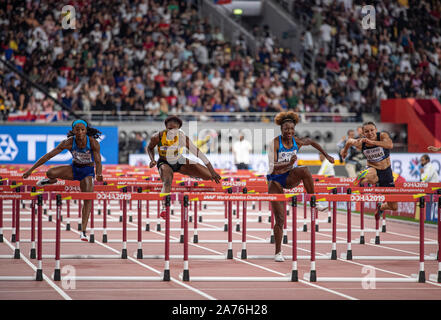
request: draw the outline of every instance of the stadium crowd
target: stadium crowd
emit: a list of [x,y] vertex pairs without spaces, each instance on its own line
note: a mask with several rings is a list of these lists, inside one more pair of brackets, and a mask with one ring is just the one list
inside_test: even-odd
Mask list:
[[[207,18],[200,18],[196,7],[191,2],[172,0],[82,0],[70,1],[76,10],[74,30],[62,28],[62,5],[57,2],[26,0],[19,1],[7,0],[0,3],[0,56],[28,75],[31,80],[47,88],[53,97],[60,100],[70,109],[83,112],[108,110],[112,112],[141,111],[155,119],[163,119],[170,113],[193,112],[275,112],[290,108],[300,113],[315,112],[355,113],[357,117],[347,118],[334,117],[332,121],[362,121],[361,114],[386,97],[432,96],[439,97],[441,91],[439,77],[432,68],[437,68],[440,38],[435,28],[423,33],[417,28],[407,28],[412,22],[426,16],[425,1],[416,14],[392,0],[378,5],[377,31],[362,30],[355,22],[354,5],[346,6],[352,1],[322,1],[318,7],[311,1],[295,0],[296,10],[311,17],[305,40],[309,37],[308,32],[320,35],[315,63],[316,77],[305,71],[298,58],[288,49],[280,47],[267,28],[256,28],[252,31],[259,41],[258,52],[252,55],[241,37],[234,43],[227,42],[218,27],[211,26]],[[54,111],[54,102],[0,64],[0,111],[4,119],[11,119],[10,114],[17,113],[27,115],[26,119],[35,121],[35,114]]]
[[[441,80],[439,68],[441,61],[441,2],[425,0],[376,0],[372,1],[350,0],[319,0],[315,1],[303,0],[294,0],[293,5],[293,14],[300,20],[307,21],[307,27],[304,36],[306,49],[311,50],[316,54],[315,66],[319,76],[325,77],[331,82],[347,88],[354,101],[359,101],[365,112],[378,112],[380,99],[417,97],[421,98],[435,98],[439,100],[441,95]],[[375,13],[374,29],[363,27],[362,21],[368,24],[372,21],[365,17],[370,13]],[[362,12],[362,8],[367,5],[373,6]]]
[[[9,0],[0,4],[0,25],[3,30],[0,41],[2,57],[27,74],[31,80],[47,88],[53,97],[57,98],[74,111],[109,110],[113,112],[139,110],[153,117],[164,118],[168,113],[187,112],[275,112],[285,109],[292,109],[302,112],[328,112],[334,106],[320,90],[317,94],[312,87],[313,80],[304,71],[301,64],[290,50],[278,47],[269,35],[264,38],[257,54],[251,55],[241,38],[235,43],[227,42],[219,29],[210,25],[207,19],[200,19],[196,8],[184,1],[71,1],[76,10],[75,29],[63,29],[60,24],[62,6],[54,2],[24,1],[13,1]],[[32,114],[53,109],[55,104],[1,65],[1,106],[4,117],[10,112]],[[346,97],[337,96],[335,105]]]

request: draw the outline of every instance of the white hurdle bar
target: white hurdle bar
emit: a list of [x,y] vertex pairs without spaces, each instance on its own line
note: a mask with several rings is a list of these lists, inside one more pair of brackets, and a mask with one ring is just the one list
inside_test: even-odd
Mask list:
[[[65,281],[163,281],[163,274],[159,275],[161,276],[66,276],[60,277],[60,280]],[[59,280],[55,279],[55,273],[52,277],[53,279],[58,281]]]
[[[395,283],[393,282],[400,283],[415,283],[419,282],[417,275],[413,275],[415,276],[405,278],[391,277],[316,277],[316,282],[384,282]],[[306,281],[310,281],[311,275],[310,273],[305,273],[303,279]]]

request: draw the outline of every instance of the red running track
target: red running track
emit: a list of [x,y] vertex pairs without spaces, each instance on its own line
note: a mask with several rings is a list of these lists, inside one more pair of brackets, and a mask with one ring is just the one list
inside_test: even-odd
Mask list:
[[[250,202],[247,206],[247,248],[248,260],[240,259],[242,248],[242,232],[236,231],[237,219],[243,231],[243,212],[241,208],[239,220],[234,216],[231,230],[233,259],[192,259],[193,255],[226,255],[228,232],[224,231],[225,215],[224,202],[204,203],[208,208],[196,212],[203,220],[198,222],[197,243],[192,243],[195,233],[191,228],[188,235],[189,271],[190,282],[182,282],[180,276],[184,267],[183,258],[175,259],[173,255],[183,255],[183,244],[179,243],[181,232],[180,204],[176,202],[172,206],[170,238],[172,242],[170,246],[170,269],[171,281],[52,281],[55,266],[55,258],[44,258],[55,253],[55,242],[43,242],[43,266],[44,280],[0,281],[0,299],[132,299],[155,300],[210,299],[229,300],[336,299],[340,300],[353,299],[441,299],[441,284],[429,280],[429,275],[438,273],[438,261],[429,260],[425,262],[426,283],[340,282],[321,282],[321,277],[363,277],[372,276],[404,279],[419,272],[418,225],[387,219],[387,232],[380,234],[381,242],[392,241],[415,241],[415,244],[374,244],[375,233],[365,231],[365,245],[352,243],[351,247],[353,256],[410,256],[416,259],[411,261],[393,260],[346,260],[339,257],[347,252],[347,213],[338,211],[336,241],[337,260],[319,259],[331,252],[332,224],[327,222],[328,213],[318,212],[319,231],[315,232],[316,240],[316,266],[318,282],[311,283],[303,278],[310,270],[310,260],[298,259],[299,281],[256,282],[234,281],[192,281],[198,277],[278,277],[291,276],[292,261],[275,262],[271,259],[251,259],[252,255],[274,256],[274,245],[270,243],[271,236],[268,205],[264,204],[259,212],[257,202],[254,211]],[[119,203],[113,200],[107,207],[112,215],[107,215],[107,243],[103,243],[103,207],[95,205],[94,228],[95,243],[79,242],[77,204],[70,203],[70,231],[66,231],[66,204],[63,200],[61,230],[61,239],[76,242],[63,242],[60,247],[61,259],[61,277],[75,274],[81,277],[88,276],[161,277],[164,267],[164,259],[137,259],[138,248],[138,210],[135,201],[128,213],[127,249],[128,259],[64,259],[62,255],[121,255],[122,242],[110,242],[122,238],[122,224],[119,219],[121,212]],[[25,201],[26,208],[21,210],[20,250],[22,259],[0,259],[0,276],[34,276],[37,260],[30,258],[31,243],[25,241],[31,238],[30,201]],[[142,240],[157,241],[142,244],[143,256],[164,255],[165,222],[161,220],[161,231],[157,231],[156,217],[157,213],[157,201],[150,201],[150,231],[145,231],[146,219],[145,202],[142,206]],[[4,242],[0,244],[0,255],[14,255],[15,245],[11,240],[11,223],[12,201],[4,200]],[[299,257],[310,255],[310,243],[302,243],[311,238],[310,213],[308,208],[308,232],[299,231],[303,228],[303,206],[298,206],[297,237],[299,242],[297,253]],[[43,215],[43,239],[55,239],[56,209],[54,204],[51,211],[47,205],[47,215]],[[425,248],[426,257],[437,253],[437,229],[433,226],[425,225]],[[356,242],[359,238],[359,214],[353,214],[351,225],[351,239]],[[375,220],[370,216],[365,216],[364,228],[375,229]],[[284,255],[292,255],[292,244],[283,244]],[[286,227],[290,230],[292,213],[290,209]],[[225,243],[207,243],[206,240],[223,240]],[[292,240],[292,232],[287,231],[288,240]],[[266,243],[252,243],[253,240],[266,241]],[[194,204],[189,213],[194,216]],[[190,228],[194,227],[194,220],[188,224]],[[49,214],[53,216],[52,221],[48,221]],[[238,210],[234,201],[232,208]],[[260,213],[262,222],[258,222]],[[101,209],[101,215],[96,214]]]

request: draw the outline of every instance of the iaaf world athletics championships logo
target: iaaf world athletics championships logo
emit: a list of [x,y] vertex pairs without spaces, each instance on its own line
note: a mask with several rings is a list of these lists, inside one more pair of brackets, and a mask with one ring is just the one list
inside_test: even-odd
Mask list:
[[411,177],[415,178],[419,178],[420,176],[420,167],[419,160],[418,158],[414,158],[409,162],[410,168],[410,172]]

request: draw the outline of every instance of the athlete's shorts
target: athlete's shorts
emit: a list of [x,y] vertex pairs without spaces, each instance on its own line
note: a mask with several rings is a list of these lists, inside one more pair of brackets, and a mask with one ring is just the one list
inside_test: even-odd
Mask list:
[[185,159],[184,157],[180,157],[176,162],[171,164],[166,160],[162,158],[159,158],[157,165],[158,171],[160,167],[161,166],[165,164],[169,165],[172,168],[173,172],[178,172],[182,166],[183,165],[185,164]]
[[381,187],[395,187],[394,180],[392,172],[391,167],[389,167],[383,170],[376,169],[377,174],[378,178],[378,186]]
[[286,188],[286,182],[287,178],[289,175],[290,171],[288,171],[282,174],[274,174],[268,175],[266,176],[268,181],[275,181],[279,183],[284,188]]
[[74,165],[76,164],[71,164],[73,175],[73,180],[78,181],[80,181],[89,176],[95,177],[94,166],[87,166],[81,167]]

